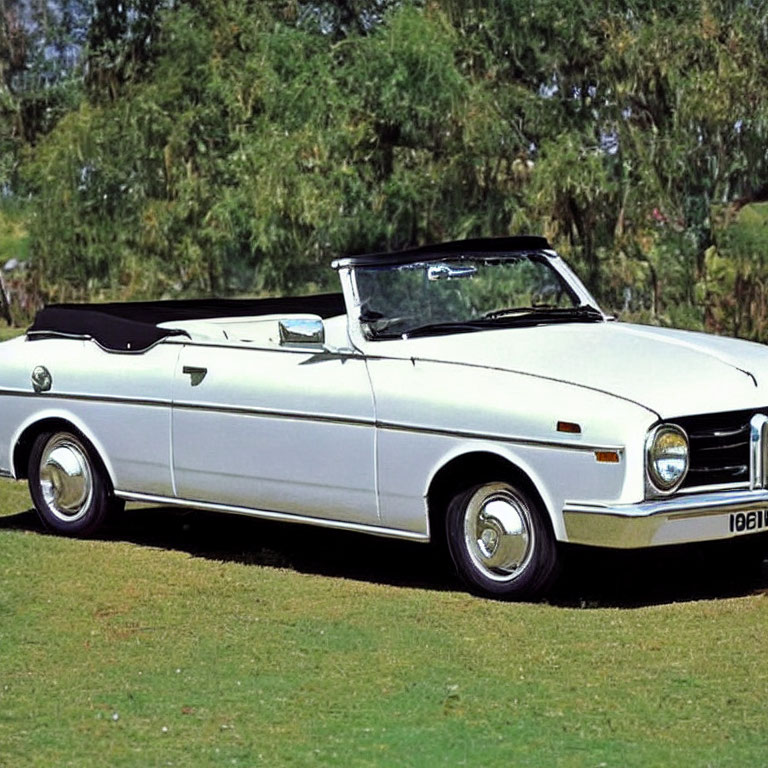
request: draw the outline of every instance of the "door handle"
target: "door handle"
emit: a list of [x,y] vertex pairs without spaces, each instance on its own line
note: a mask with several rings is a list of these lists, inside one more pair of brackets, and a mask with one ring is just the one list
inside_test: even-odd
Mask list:
[[183,366],[182,370],[183,374],[190,375],[190,382],[192,387],[198,386],[204,379],[207,373],[207,368],[203,367],[187,366]]

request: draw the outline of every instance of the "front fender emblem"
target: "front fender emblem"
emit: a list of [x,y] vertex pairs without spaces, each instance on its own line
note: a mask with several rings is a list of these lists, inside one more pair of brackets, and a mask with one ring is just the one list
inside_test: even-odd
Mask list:
[[31,377],[32,384],[35,392],[40,393],[50,391],[52,384],[52,376],[46,367],[42,366],[36,366],[32,372]]

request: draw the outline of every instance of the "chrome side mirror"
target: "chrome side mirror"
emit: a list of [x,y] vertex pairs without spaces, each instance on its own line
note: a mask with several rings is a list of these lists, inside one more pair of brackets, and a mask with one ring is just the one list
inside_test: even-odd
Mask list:
[[278,321],[279,341],[280,346],[289,347],[324,349],[325,335],[323,322],[320,318],[312,319],[302,318],[304,319],[287,319]]

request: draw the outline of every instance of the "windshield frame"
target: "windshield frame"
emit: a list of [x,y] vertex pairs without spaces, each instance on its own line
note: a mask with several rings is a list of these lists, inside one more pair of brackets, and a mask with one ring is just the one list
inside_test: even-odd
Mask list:
[[[574,303],[574,322],[578,319],[579,311],[589,308],[596,310],[602,321],[609,319],[583,284],[560,256],[549,248],[532,248],[493,252],[470,249],[459,253],[450,253],[422,254],[403,263],[421,264],[468,261],[473,260],[515,260],[525,256],[544,263],[555,272],[565,285]],[[349,314],[349,328],[351,337],[358,343],[374,343],[412,338],[407,334],[372,334],[367,331],[367,324],[361,316],[363,300],[358,287],[357,269],[388,268],[394,269],[398,265],[385,261],[379,264],[369,262],[365,264],[337,264],[348,299],[348,305],[353,309]],[[529,327],[540,322],[522,322],[518,323],[500,322],[495,324],[479,325],[472,330],[491,330],[514,327]],[[413,336],[413,338],[425,338],[431,334]],[[452,331],[456,333],[466,332],[467,329]],[[449,330],[439,335],[451,335]],[[548,322],[542,318],[541,323]]]

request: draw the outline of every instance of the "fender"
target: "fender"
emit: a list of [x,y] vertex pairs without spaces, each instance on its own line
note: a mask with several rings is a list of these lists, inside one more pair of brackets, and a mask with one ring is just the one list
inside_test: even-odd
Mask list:
[[103,445],[90,428],[74,413],[64,408],[54,407],[37,412],[23,420],[12,435],[10,443],[11,471],[14,479],[19,479],[14,455],[16,447],[26,431],[47,420],[54,419],[67,422],[77,429],[89,442],[97,453],[108,475],[111,484],[115,488],[115,473],[111,462]]
[[455,445],[443,454],[431,469],[423,491],[425,513],[428,517],[427,496],[437,474],[448,464],[452,461],[475,454],[491,454],[508,463],[527,476],[537,491],[544,505],[556,535],[559,539],[565,532],[562,518],[562,514],[558,514],[557,506],[539,474],[527,460],[514,450],[514,445],[485,441],[478,441],[471,444]]

